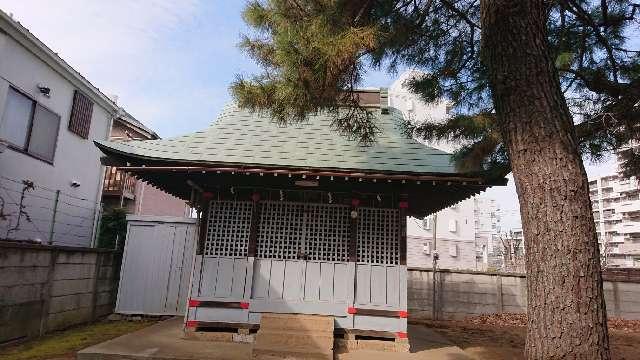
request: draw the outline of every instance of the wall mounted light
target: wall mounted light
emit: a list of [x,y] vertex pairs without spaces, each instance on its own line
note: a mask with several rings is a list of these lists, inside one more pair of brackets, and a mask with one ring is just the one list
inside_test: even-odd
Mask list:
[[40,93],[44,96],[48,98],[51,96],[51,91],[50,87],[46,86],[45,84],[39,83],[37,86],[38,89]]

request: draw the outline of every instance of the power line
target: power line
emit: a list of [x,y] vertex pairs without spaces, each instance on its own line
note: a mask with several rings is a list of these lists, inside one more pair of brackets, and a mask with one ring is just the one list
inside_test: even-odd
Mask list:
[[90,210],[95,210],[95,207],[93,208],[88,207],[79,205],[73,204],[60,200],[59,199],[59,203],[62,203],[71,206],[85,209]]
[[[53,199],[51,198],[46,197],[30,193],[27,192],[25,195],[37,198],[53,201]],[[0,186],[0,188],[4,189],[5,191],[14,192],[12,193],[22,194],[22,191],[11,189],[6,187]]]
[[[93,204],[100,204],[94,200],[81,197],[59,190],[53,189],[39,184],[35,184],[36,187],[45,190],[49,191],[53,193],[60,191],[60,194],[74,199],[89,202]],[[16,183],[21,185],[23,184],[21,180],[9,178],[5,176],[0,175],[0,178]],[[52,200],[54,199],[49,199]]]
[[57,212],[58,214],[62,214],[66,216],[83,219],[91,219],[94,217],[89,217],[85,216],[77,215],[70,214],[63,211],[58,210]]

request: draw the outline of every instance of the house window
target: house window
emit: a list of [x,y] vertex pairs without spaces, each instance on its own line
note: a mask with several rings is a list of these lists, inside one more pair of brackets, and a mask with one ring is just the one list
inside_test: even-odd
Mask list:
[[88,138],[91,122],[93,103],[88,97],[79,91],[76,90],[74,94],[73,104],[70,118],[68,126],[69,130],[74,133],[87,140]]
[[12,87],[10,87],[8,92],[0,130],[0,136],[9,142],[12,147],[49,162],[53,162],[57,139],[60,117],[21,93]]

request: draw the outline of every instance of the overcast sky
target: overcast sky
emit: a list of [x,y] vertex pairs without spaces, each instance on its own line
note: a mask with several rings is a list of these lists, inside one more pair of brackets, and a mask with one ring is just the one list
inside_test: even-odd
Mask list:
[[[0,9],[10,14],[106,94],[119,96],[118,103],[139,120],[155,130],[161,137],[170,137],[203,129],[213,121],[224,104],[230,100],[228,86],[237,74],[250,74],[258,71],[256,65],[236,48],[239,35],[248,31],[239,15],[245,1],[176,0],[0,0]],[[511,180],[509,186],[490,189],[484,194],[499,200],[506,215],[505,226],[514,227],[520,223],[515,189]],[[396,75],[372,70],[367,74],[363,86],[389,86]],[[590,176],[609,174],[615,169],[611,160],[601,166],[587,166]]]

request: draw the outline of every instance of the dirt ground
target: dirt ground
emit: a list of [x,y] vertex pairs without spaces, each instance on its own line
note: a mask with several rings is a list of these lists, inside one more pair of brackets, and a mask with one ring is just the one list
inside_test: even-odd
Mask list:
[[154,324],[157,321],[149,319],[145,319],[140,321],[102,321],[92,324],[74,327],[67,330],[50,333],[40,338],[8,345],[0,346],[0,359],[5,360],[60,360],[75,359],[75,353],[79,350],[84,348]]
[[[480,360],[501,360],[524,359],[524,350],[526,334],[526,327],[519,325],[505,325],[490,321],[489,324],[466,320],[467,321],[428,321],[420,323],[433,329],[469,354]],[[612,353],[612,359],[619,360],[635,360],[640,358],[640,330],[635,327],[614,328],[609,330]]]

